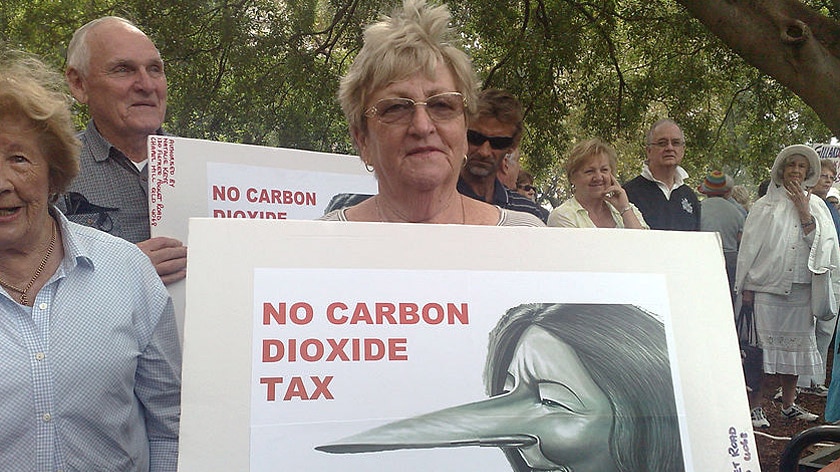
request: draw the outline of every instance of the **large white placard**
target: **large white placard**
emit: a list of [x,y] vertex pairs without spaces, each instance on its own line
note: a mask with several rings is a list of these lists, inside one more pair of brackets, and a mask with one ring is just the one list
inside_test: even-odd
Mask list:
[[[323,215],[332,198],[337,194],[347,193],[376,194],[376,182],[372,174],[366,171],[360,159],[355,156],[219,142],[167,136],[150,136],[148,140],[149,170],[149,200],[151,235],[171,237],[186,242],[189,217],[259,219],[315,219]],[[175,305],[179,328],[183,335],[184,282],[168,285]]]
[[669,394],[677,408],[678,446],[686,470],[759,470],[719,242],[715,234],[617,230],[582,230],[421,225],[192,219],[191,223],[180,463],[180,470],[434,471],[461,470],[508,471],[512,469],[499,447],[435,447],[359,453],[335,453],[327,447],[376,427],[488,399],[483,379],[489,335],[507,310],[527,303],[592,304],[608,312],[615,306],[637,307],[660,322],[666,339],[672,385]]

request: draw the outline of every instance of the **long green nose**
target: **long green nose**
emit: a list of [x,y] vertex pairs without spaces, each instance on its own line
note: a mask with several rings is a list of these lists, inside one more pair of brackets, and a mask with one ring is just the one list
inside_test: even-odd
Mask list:
[[516,425],[524,420],[507,394],[485,400],[441,410],[423,415],[394,422],[345,438],[334,443],[318,446],[314,449],[324,452],[339,454],[372,452],[405,449],[421,449],[455,447],[524,447],[536,445],[537,437],[517,431]]

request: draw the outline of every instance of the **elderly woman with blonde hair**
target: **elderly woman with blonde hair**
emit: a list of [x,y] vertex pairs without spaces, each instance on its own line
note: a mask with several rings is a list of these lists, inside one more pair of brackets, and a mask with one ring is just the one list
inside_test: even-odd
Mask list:
[[573,197],[568,200],[552,211],[548,219],[548,226],[583,228],[617,228],[648,229],[640,211],[630,202],[625,191],[615,177],[617,158],[614,148],[600,138],[593,138],[577,143],[572,149],[566,163],[566,175],[573,187]]
[[365,30],[364,45],[340,85],[339,100],[347,118],[354,143],[366,167],[375,174],[378,181],[378,194],[352,207],[327,213],[322,219],[338,221],[401,222],[513,226],[544,226],[534,215],[510,211],[462,196],[456,189],[457,179],[467,155],[467,124],[475,106],[477,80],[468,56],[455,45],[459,35],[448,27],[450,16],[446,6],[429,6],[422,0],[406,0],[401,8]]
[[78,172],[80,143],[76,138],[62,78],[37,59],[22,52],[0,50],[0,287],[0,389],[3,393],[3,420],[0,424],[0,470],[21,470],[24,464],[34,470],[151,470],[173,470],[177,468],[180,397],[180,347],[171,300],[149,259],[135,245],[98,230],[70,222],[52,205]]

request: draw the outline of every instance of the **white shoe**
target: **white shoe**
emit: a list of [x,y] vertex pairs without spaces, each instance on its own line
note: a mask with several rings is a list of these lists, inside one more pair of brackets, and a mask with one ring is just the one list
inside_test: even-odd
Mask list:
[[763,428],[769,428],[770,424],[763,411],[762,407],[757,407],[751,410],[751,418],[754,429]]
[[808,422],[812,422],[818,420],[818,415],[812,413],[797,404],[793,403],[790,407],[781,409],[782,415],[789,419],[797,419],[802,420]]
[[828,392],[828,388],[821,384],[818,384],[811,387],[801,389],[803,393],[815,395],[821,397],[827,397]]

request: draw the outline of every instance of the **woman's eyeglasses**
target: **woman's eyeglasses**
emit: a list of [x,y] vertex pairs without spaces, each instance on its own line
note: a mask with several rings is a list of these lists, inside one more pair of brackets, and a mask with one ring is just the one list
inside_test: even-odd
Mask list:
[[428,115],[432,121],[438,122],[451,120],[464,114],[465,101],[462,94],[458,92],[445,92],[428,97],[425,101],[420,102],[407,98],[384,98],[379,100],[372,106],[365,111],[364,116],[370,118],[378,115],[379,122],[386,124],[407,124],[412,120],[416,107],[421,105],[425,107]]
[[506,136],[488,136],[473,130],[467,130],[467,138],[470,145],[481,146],[485,141],[489,141],[491,148],[495,150],[502,150],[510,148],[514,143],[514,137]]

